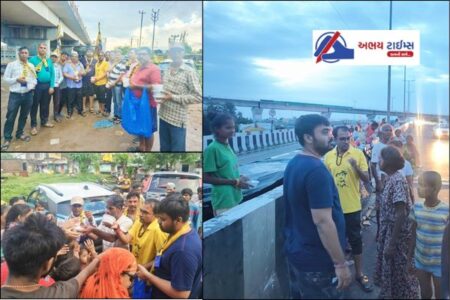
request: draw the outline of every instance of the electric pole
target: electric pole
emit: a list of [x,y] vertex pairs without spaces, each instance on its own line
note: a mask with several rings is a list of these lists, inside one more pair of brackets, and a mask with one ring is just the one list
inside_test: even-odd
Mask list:
[[139,10],[139,14],[141,14],[141,18],[140,31],[139,43],[139,47],[141,47],[142,30],[143,20],[143,16],[145,13],[145,11],[141,10]]
[[[391,122],[390,121],[390,109],[391,103],[390,105],[391,99],[391,65],[389,65],[388,68],[388,93],[387,98],[388,103],[387,104],[387,123]],[[390,2],[390,13],[389,26],[389,30],[392,30],[392,0]]]
[[153,22],[153,31],[152,44],[152,48],[151,49],[153,54],[154,49],[154,45],[155,31],[155,25],[159,18],[159,9],[157,10],[153,10],[152,8],[152,16],[151,18]]

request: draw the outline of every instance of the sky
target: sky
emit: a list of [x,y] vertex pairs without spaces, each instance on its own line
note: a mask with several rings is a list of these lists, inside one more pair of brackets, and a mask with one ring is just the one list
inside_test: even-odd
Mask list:
[[202,5],[200,1],[188,1],[184,2],[170,1],[76,1],[80,15],[92,41],[96,39],[98,30],[98,22],[101,22],[101,31],[102,37],[107,39],[106,44],[107,51],[119,46],[130,46],[131,38],[134,36],[133,47],[137,46],[140,32],[140,25],[141,17],[139,10],[145,11],[143,22],[142,35],[142,46],[147,46],[151,47],[153,30],[153,22],[151,18],[152,10],[160,9],[159,15],[159,19],[156,23],[155,32],[155,49],[167,50],[168,46],[168,38],[172,35],[180,34],[187,31],[186,39],[187,43],[195,50],[202,49]]
[[[204,9],[204,96],[251,100],[267,99],[349,106],[360,108],[387,109],[387,66],[347,66],[319,67],[312,63],[312,30],[389,30],[389,1],[365,2],[318,1],[310,2],[217,2],[205,1]],[[449,2],[393,1],[393,29],[415,29],[421,31],[421,65],[407,67],[407,80],[411,80],[411,111],[416,112],[449,114]],[[403,111],[403,66],[392,66],[391,93],[393,111]],[[277,117],[291,117],[299,115],[299,112],[277,111]],[[341,118],[346,119],[356,117],[351,115],[333,114],[331,119]],[[251,117],[250,109],[240,108],[244,115]],[[263,114],[263,118],[269,117],[266,109]],[[358,120],[366,116],[357,116]]]

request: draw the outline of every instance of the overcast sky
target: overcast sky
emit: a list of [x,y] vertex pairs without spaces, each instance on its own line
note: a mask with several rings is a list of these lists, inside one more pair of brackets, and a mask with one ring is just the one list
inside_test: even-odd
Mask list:
[[168,38],[174,34],[180,34],[187,31],[186,40],[193,49],[200,49],[202,41],[202,5],[200,1],[188,1],[184,2],[170,1],[76,1],[83,22],[86,27],[91,40],[96,40],[98,29],[98,22],[101,22],[101,29],[102,37],[107,39],[106,48],[110,50],[118,46],[129,46],[131,41],[131,37],[136,37],[133,46],[137,45],[137,41],[139,37],[141,16],[138,12],[141,10],[145,11],[143,22],[142,37],[142,46],[151,46],[153,27],[153,21],[151,20],[152,10],[160,9],[159,15],[159,19],[156,24],[155,35],[155,49],[167,49],[168,45]]
[[[247,2],[214,2],[206,1],[204,7],[204,95],[208,96],[255,100],[264,99],[294,101],[377,109],[387,109],[387,66],[334,66],[330,69],[318,69],[311,61],[312,30],[336,29],[345,30],[389,30],[389,1],[369,2]],[[421,33],[421,66],[407,67],[407,79],[416,81],[411,83],[411,110],[415,112],[419,111],[427,113],[448,112],[449,108],[449,2],[397,2],[393,1],[393,29],[418,29]],[[392,66],[392,97],[394,110],[403,111],[403,66]],[[299,113],[277,111],[277,116],[293,116]],[[249,109],[241,109],[249,116]],[[268,117],[268,111],[264,111],[263,117]]]

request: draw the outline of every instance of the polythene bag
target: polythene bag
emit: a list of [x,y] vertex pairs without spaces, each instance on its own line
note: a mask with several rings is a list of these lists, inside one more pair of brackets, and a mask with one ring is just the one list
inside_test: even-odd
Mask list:
[[146,281],[144,281],[138,278],[135,278],[133,283],[132,298],[135,299],[151,299],[152,295],[152,287],[148,285],[147,285]]
[[122,114],[122,120],[121,124],[125,131],[132,135],[145,136],[143,137],[150,138],[152,135],[152,121],[149,101],[148,100],[148,96],[147,89],[144,89],[140,98],[136,97],[130,88],[125,88],[125,96],[123,101]]

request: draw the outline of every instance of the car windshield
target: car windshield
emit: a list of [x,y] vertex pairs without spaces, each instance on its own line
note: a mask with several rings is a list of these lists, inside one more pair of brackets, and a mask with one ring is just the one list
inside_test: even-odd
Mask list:
[[181,190],[185,188],[190,188],[195,194],[199,185],[199,177],[191,175],[175,174],[160,174],[158,175],[154,175],[152,179],[149,191],[156,192],[165,192],[166,185],[170,182],[174,183],[177,191],[181,192]]
[[[108,196],[102,196],[98,197],[88,198],[84,199],[84,210],[93,212],[94,215],[102,214],[105,212],[106,208],[106,201],[108,198]],[[66,216],[70,215],[71,211],[70,199],[66,201],[57,204],[57,214],[60,215]]]

